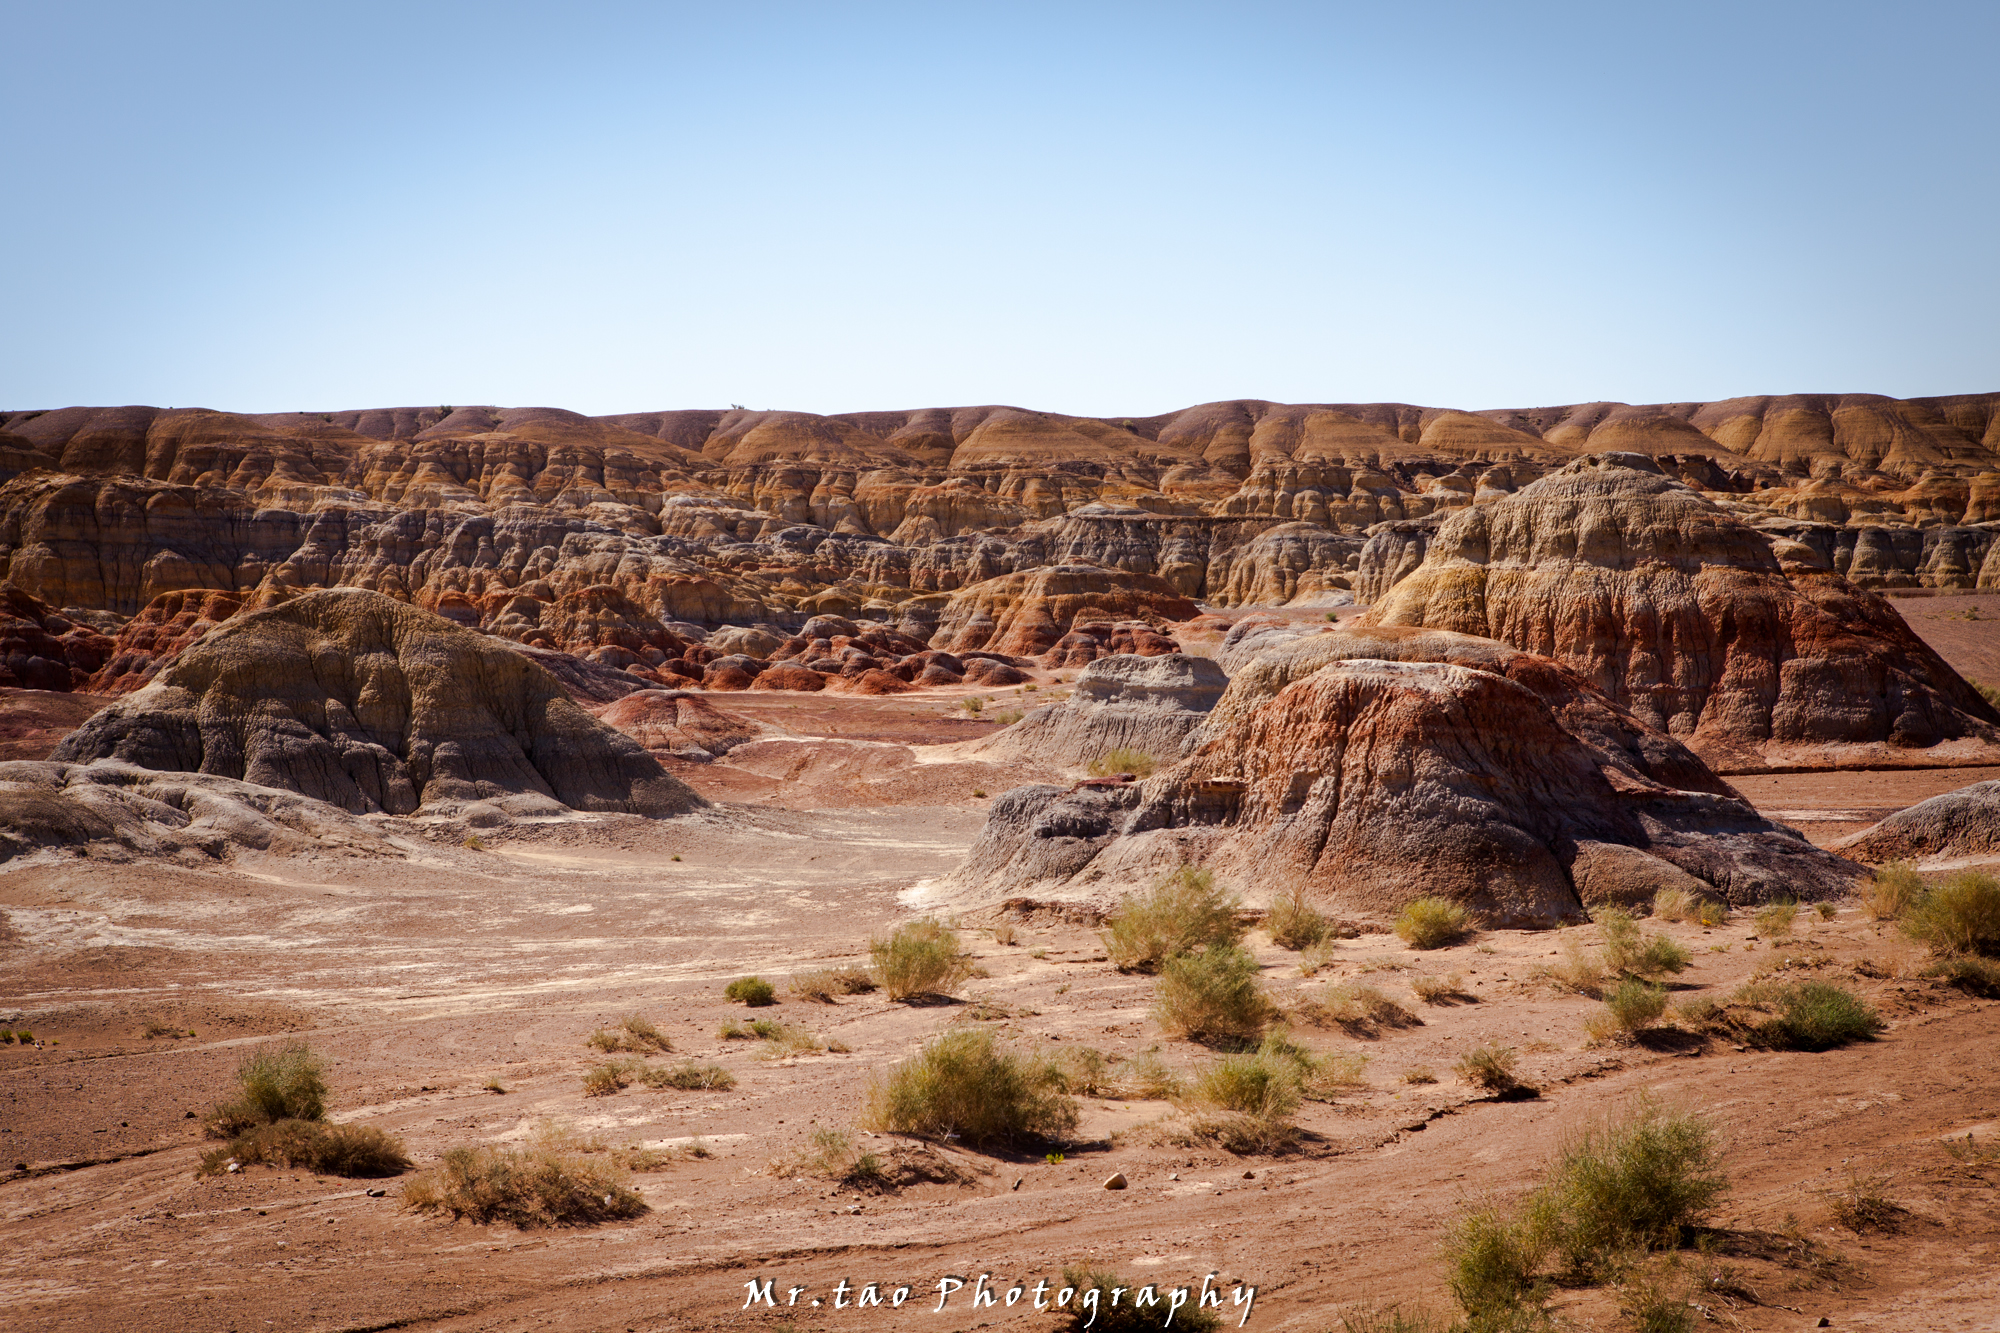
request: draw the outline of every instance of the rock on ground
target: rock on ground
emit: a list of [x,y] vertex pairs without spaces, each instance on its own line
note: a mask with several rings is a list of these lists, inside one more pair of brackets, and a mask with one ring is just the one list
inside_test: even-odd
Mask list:
[[671,816],[703,805],[702,798],[663,770],[638,742],[584,713],[552,677],[510,646],[379,594],[346,588],[308,593],[274,608],[233,619],[204,637],[147,685],[95,715],[60,745],[52,758],[76,764],[110,757],[158,771],[208,773],[295,792],[356,812],[411,813],[424,806],[522,796],[551,800],[576,809]]
[[1117,748],[1137,750],[1163,763],[1177,761],[1229,683],[1221,668],[1209,659],[1179,654],[1145,657],[1127,654],[1097,658],[1077,677],[1069,699],[1039,708],[976,747],[980,756],[1026,760],[1062,767],[1085,764]]
[[1232,679],[1185,760],[1140,785],[1018,788],[996,800],[979,845],[937,892],[958,905],[1015,897],[1110,900],[1184,863],[1203,864],[1258,904],[1295,891],[1336,914],[1384,922],[1415,897],[1438,894],[1462,902],[1489,925],[1546,926],[1581,919],[1587,903],[1647,898],[1659,887],[1678,884],[1741,905],[1780,896],[1816,901],[1845,893],[1861,869],[1760,816],[1679,744],[1613,703],[1560,663],[1458,636],[1389,632],[1289,640]]

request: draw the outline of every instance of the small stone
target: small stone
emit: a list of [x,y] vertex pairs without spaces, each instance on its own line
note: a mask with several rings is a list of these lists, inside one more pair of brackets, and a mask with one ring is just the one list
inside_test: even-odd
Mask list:
[[1826,1328],[1831,1327],[1831,1323],[1830,1318],[1823,1316],[1817,1320],[1815,1327],[1820,1328]]
[[1242,1179],[1255,1179],[1255,1172],[1247,1169],[1243,1174]]
[[1017,1178],[1011,1188],[1016,1191],[1020,1189],[1023,1183],[1024,1178]]
[[1127,1188],[1129,1183],[1125,1175],[1121,1172],[1114,1174],[1104,1182],[1103,1188],[1107,1190],[1123,1190]]
[[1180,1178],[1177,1173],[1170,1173],[1169,1179],[1177,1182]]
[[386,1189],[375,1188],[366,1191],[366,1196],[372,1198],[378,1198],[385,1197],[386,1193]]

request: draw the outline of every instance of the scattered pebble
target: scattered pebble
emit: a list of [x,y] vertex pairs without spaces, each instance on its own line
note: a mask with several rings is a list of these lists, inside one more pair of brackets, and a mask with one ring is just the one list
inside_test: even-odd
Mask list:
[[1103,1188],[1107,1190],[1122,1190],[1127,1188],[1129,1183],[1124,1173],[1120,1172],[1114,1174],[1104,1182]]

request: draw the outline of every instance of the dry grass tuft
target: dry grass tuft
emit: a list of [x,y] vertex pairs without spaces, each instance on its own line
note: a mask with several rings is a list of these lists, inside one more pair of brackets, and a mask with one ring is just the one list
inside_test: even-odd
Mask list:
[[1281,947],[1295,951],[1301,951],[1328,939],[1333,929],[1333,923],[1324,915],[1306,903],[1302,895],[1293,892],[1274,901],[1264,923],[1274,942]]
[[246,1130],[284,1120],[317,1121],[325,1118],[327,1088],[322,1059],[300,1040],[256,1047],[242,1058],[235,1073],[240,1092],[236,1099],[212,1107],[202,1123],[211,1138],[232,1138]]
[[868,993],[878,988],[865,969],[849,967],[830,969],[820,969],[796,975],[790,979],[789,989],[800,997],[822,1003],[835,1003],[835,997]]
[[1471,929],[1469,913],[1462,905],[1447,899],[1436,897],[1424,897],[1412,901],[1403,908],[1395,924],[1395,933],[1414,949],[1427,950],[1446,946],[1464,937]]
[[1753,917],[1760,937],[1773,938],[1791,935],[1794,927],[1797,911],[1797,904],[1789,900],[1778,900],[1767,904],[1756,911]]
[[1601,955],[1608,971],[1649,979],[1678,973],[1689,967],[1692,961],[1689,951],[1662,933],[1643,934],[1632,916],[1618,909],[1600,909],[1593,918],[1603,929],[1606,941]]
[[1885,1192],[1887,1183],[1882,1177],[1853,1175],[1846,1188],[1832,1193],[1828,1201],[1829,1212],[1837,1224],[1857,1234],[1872,1230],[1886,1232],[1898,1230],[1908,1211],[1889,1198]]
[[1875,869],[1872,879],[1862,892],[1862,906],[1872,920],[1899,920],[1924,892],[1924,881],[1914,868],[1903,862],[1891,862]]
[[1184,864],[1145,893],[1126,896],[1110,917],[1102,936],[1110,961],[1122,972],[1157,972],[1169,959],[1205,948],[1236,945],[1245,931],[1237,916],[1241,905],[1236,896],[1216,886],[1211,872]]
[[1380,1029],[1416,1026],[1422,1021],[1377,988],[1357,983],[1342,983],[1331,987],[1318,997],[1302,995],[1295,997],[1288,1013],[1297,1020],[1318,1027],[1340,1027],[1354,1037],[1373,1037]]
[[756,976],[746,976],[731,981],[725,988],[724,994],[727,1001],[743,1003],[748,1007],[768,1007],[776,1004],[777,1000],[774,987],[768,981]]
[[1906,910],[1902,918],[1903,931],[1911,938],[1928,946],[1935,955],[2000,955],[2000,879],[1981,871],[1962,871],[1925,890]]
[[1701,900],[1695,895],[1685,890],[1674,888],[1666,888],[1656,891],[1652,905],[1653,915],[1660,920],[1672,922],[1687,922],[1695,919]]
[[640,1216],[649,1209],[631,1185],[629,1173],[614,1160],[594,1161],[591,1148],[566,1131],[545,1125],[527,1145],[518,1149],[484,1146],[451,1149],[438,1164],[413,1177],[401,1191],[405,1206],[423,1213],[442,1213],[480,1223],[506,1222],[521,1227],[588,1225]]
[[635,1012],[623,1017],[618,1028],[596,1030],[587,1039],[587,1044],[605,1053],[631,1052],[636,1053],[664,1053],[672,1051],[671,1041],[652,1023]]
[[1427,1066],[1412,1066],[1403,1072],[1401,1079],[1404,1083],[1412,1085],[1423,1085],[1434,1084],[1439,1081],[1435,1071]]
[[1586,1019],[1585,1030],[1592,1044],[1601,1044],[1616,1037],[1640,1033],[1657,1024],[1666,1011],[1668,997],[1664,988],[1628,976],[1604,995],[1602,1010]]
[[637,1072],[639,1080],[652,1089],[702,1090],[725,1091],[735,1087],[737,1081],[731,1073],[717,1064],[687,1061],[672,1067],[647,1067]]
[[1155,772],[1156,761],[1150,754],[1134,749],[1121,747],[1109,751],[1089,763],[1088,771],[1092,777],[1106,777],[1121,774],[1128,774],[1141,779],[1149,777]]
[[372,1126],[330,1124],[312,1120],[283,1119],[245,1130],[228,1143],[203,1155],[198,1172],[207,1175],[223,1173],[232,1161],[240,1165],[263,1164],[353,1178],[391,1177],[409,1169],[411,1163],[400,1141]]
[[1466,995],[1462,974],[1454,972],[1442,975],[1419,975],[1410,979],[1411,990],[1419,1000],[1427,1004],[1440,1004]]
[[1514,1048],[1488,1045],[1477,1048],[1463,1056],[1454,1067],[1454,1071],[1462,1080],[1493,1092],[1506,1092],[1520,1086],[1513,1072],[1517,1065],[1518,1057]]

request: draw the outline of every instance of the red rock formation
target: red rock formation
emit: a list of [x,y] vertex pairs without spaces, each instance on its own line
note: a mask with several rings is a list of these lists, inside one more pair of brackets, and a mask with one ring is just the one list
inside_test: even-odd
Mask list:
[[275,588],[248,596],[214,589],[193,589],[160,594],[119,631],[110,659],[80,688],[96,694],[121,695],[146,685],[160,669],[218,625],[247,610],[259,609],[285,601],[289,593]]
[[111,637],[87,626],[75,623],[27,592],[9,585],[0,585],[0,686],[64,692],[82,688],[92,674],[100,668],[115,648]]
[[1013,656],[1038,656],[1052,651],[1078,621],[1142,621],[1154,626],[1193,618],[1199,609],[1158,577],[1080,565],[1060,565],[983,581],[953,596],[941,616],[931,645],[958,653],[980,649]]

